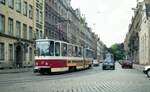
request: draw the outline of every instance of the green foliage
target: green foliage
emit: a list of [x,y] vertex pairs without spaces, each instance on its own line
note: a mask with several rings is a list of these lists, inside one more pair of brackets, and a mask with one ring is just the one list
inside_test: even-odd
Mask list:
[[123,59],[124,55],[124,44],[122,43],[120,44],[113,44],[109,49],[108,47],[108,51],[114,55],[114,60],[119,60]]

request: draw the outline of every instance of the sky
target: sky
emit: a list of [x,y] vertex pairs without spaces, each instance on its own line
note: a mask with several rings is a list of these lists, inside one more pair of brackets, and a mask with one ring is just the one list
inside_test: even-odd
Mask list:
[[134,13],[133,12],[132,8],[135,8],[137,3],[137,0],[72,0],[71,3],[71,4],[74,9],[79,8],[81,13],[81,14],[85,16],[89,27],[91,27],[93,32],[95,32],[99,36],[101,41],[108,47],[109,47],[115,43],[120,43],[124,42],[125,37],[127,32],[128,32],[128,27],[131,22],[131,19]]

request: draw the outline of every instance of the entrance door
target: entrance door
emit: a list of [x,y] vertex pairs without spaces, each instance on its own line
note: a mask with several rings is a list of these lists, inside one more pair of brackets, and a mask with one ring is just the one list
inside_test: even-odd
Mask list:
[[16,48],[16,66],[20,68],[21,66],[22,68],[23,60],[23,51],[20,45],[19,44]]

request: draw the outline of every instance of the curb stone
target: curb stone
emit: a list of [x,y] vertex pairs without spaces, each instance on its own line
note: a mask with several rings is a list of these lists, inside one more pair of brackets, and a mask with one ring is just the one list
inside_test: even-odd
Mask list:
[[4,69],[0,70],[0,74],[6,74],[15,73],[19,73],[28,72],[33,70],[33,68],[23,68],[19,69]]

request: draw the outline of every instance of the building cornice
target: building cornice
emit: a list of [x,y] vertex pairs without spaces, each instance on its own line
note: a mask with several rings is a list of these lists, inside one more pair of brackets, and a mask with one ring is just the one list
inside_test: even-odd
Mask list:
[[20,38],[12,36],[6,34],[0,33],[0,36],[3,37],[4,37],[16,40],[20,39],[22,41],[32,43],[34,42],[32,40],[28,40],[23,38]]

